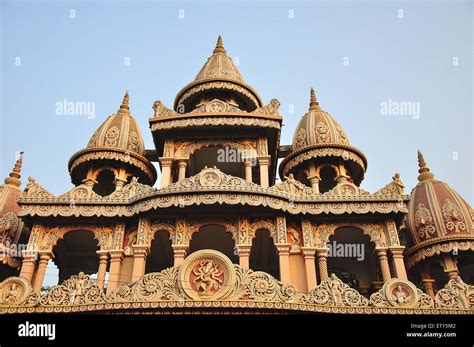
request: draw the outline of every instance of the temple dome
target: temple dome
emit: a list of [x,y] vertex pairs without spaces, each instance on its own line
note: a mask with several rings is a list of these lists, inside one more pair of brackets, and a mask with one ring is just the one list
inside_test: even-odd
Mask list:
[[[431,245],[434,243],[442,243],[448,241],[470,239],[474,239],[473,216],[472,209],[466,201],[452,188],[446,183],[434,179],[434,175],[426,165],[423,155],[419,150],[418,154],[419,170],[418,183],[416,187],[412,190],[409,205],[409,211],[406,219],[405,224],[410,234],[412,243],[411,247],[415,247],[421,243],[424,245]],[[452,251],[454,243],[452,243],[451,248],[445,246],[446,252]]]
[[294,151],[307,146],[316,145],[325,145],[330,144],[349,145],[348,137],[342,128],[334,118],[326,111],[322,110],[318,102],[313,88],[311,88],[311,97],[310,106],[308,112],[303,115],[295,131],[292,144],[293,150]]
[[75,185],[80,184],[87,175],[88,167],[85,163],[93,162],[96,166],[106,166],[106,162],[113,162],[115,167],[122,164],[128,167],[135,176],[141,178],[141,182],[148,184],[153,184],[156,180],[156,170],[150,161],[146,158],[146,154],[143,137],[137,121],[130,113],[128,92],[126,92],[121,105],[118,111],[107,118],[92,135],[86,147],[72,156],[68,165],[72,180]]
[[[252,111],[259,107],[263,106],[262,100],[256,91],[249,85],[245,81],[231,57],[228,56],[223,44],[222,36],[219,36],[215,49],[204,65],[196,76],[194,80],[178,92],[174,102],[174,109],[180,113],[187,113],[191,111],[200,103],[217,98],[235,105],[244,110],[248,111]],[[184,106],[184,110],[180,108],[180,105]]]
[[86,148],[95,148],[99,147],[114,148],[124,151],[133,152],[143,156],[145,155],[144,141],[139,127],[135,118],[131,116],[128,103],[128,91],[124,97],[123,102],[118,111],[107,118],[92,135]]

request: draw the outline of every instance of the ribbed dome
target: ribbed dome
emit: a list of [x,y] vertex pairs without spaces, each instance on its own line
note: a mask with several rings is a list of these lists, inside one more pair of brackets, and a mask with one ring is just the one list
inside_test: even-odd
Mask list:
[[[215,98],[223,98],[238,106],[244,110],[251,111],[263,105],[261,98],[255,90],[245,82],[237,67],[224,48],[221,36],[219,36],[216,46],[212,53],[193,81],[180,90],[175,98],[174,109],[181,113],[186,113],[190,112],[200,103],[206,100],[211,100]],[[178,108],[178,105],[183,105],[185,110]]]
[[194,82],[204,81],[205,80],[214,79],[234,81],[244,82],[243,78],[236,66],[232,60],[227,54],[226,50],[224,48],[221,36],[219,36],[217,44],[212,55],[208,59],[195,78]]
[[145,155],[145,150],[143,138],[139,127],[135,118],[130,115],[129,105],[128,92],[124,95],[124,99],[117,113],[110,115],[94,133],[88,143],[87,148],[104,147],[121,149],[121,150],[134,152],[143,156]]
[[335,119],[327,112],[322,110],[318,102],[313,88],[311,88],[311,98],[309,110],[301,119],[294,134],[293,141],[293,152],[301,148],[313,145],[334,144],[345,145],[349,145],[349,141],[347,135]]
[[446,183],[434,179],[434,175],[430,171],[425,162],[423,156],[420,151],[418,152],[419,170],[418,183],[411,193],[411,199],[409,205],[409,212],[406,220],[406,224],[415,245],[422,242],[430,244],[429,240],[438,238],[432,242],[441,242],[465,234],[469,234],[473,237],[473,219],[472,210],[468,203],[453,189]]

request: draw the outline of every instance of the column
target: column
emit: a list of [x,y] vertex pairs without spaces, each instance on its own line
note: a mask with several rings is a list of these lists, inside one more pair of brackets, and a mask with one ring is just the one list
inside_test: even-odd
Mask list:
[[306,278],[307,282],[308,292],[315,288],[317,284],[316,272],[315,261],[315,255],[316,249],[314,248],[306,247],[302,247],[303,256],[304,256],[306,274]]
[[237,247],[239,259],[239,265],[244,269],[249,269],[249,258],[251,250],[251,245],[238,245]]
[[290,270],[289,254],[290,246],[289,244],[279,244],[275,245],[278,251],[279,256],[280,278],[281,281],[287,283],[291,283]]
[[114,183],[115,185],[115,189],[116,191],[122,188],[127,182],[126,172],[124,168],[120,168],[118,173],[115,177]]
[[115,290],[118,286],[120,277],[122,261],[124,255],[122,250],[113,250],[109,251],[110,257],[110,263],[109,276],[107,288],[107,294],[108,294]]
[[459,271],[457,266],[456,259],[452,257],[450,253],[442,253],[442,265],[444,269],[444,271],[448,276],[449,279],[453,279],[455,278],[459,275]]
[[35,251],[23,251],[22,254],[23,258],[21,270],[19,276],[24,278],[31,283],[33,279],[36,264],[37,254]]
[[392,257],[392,264],[395,274],[394,272],[394,277],[401,279],[408,280],[407,275],[403,257],[403,252],[405,248],[406,247],[400,246],[392,246],[394,247],[389,247]]
[[108,253],[104,251],[98,251],[99,258],[99,262],[97,280],[97,284],[100,288],[104,288],[106,273],[107,269]]
[[321,282],[328,278],[327,256],[327,248],[316,249],[317,260],[318,262],[318,268]]
[[43,284],[44,278],[48,263],[52,256],[50,253],[42,253],[41,255],[40,253],[40,258],[37,269],[36,274],[34,278],[33,285],[33,290],[35,293],[39,293]]
[[251,159],[244,159],[245,175],[245,180],[248,182],[252,182],[253,178],[252,177],[252,165],[253,163]]
[[429,263],[426,259],[424,262],[420,264],[420,274],[426,294],[427,294],[434,299],[435,298],[434,285],[435,280],[431,278],[430,273],[430,268]]
[[180,158],[182,159],[178,159],[178,170],[179,168],[178,175],[178,181],[184,180],[186,176],[187,160],[188,159]]
[[317,194],[319,194],[319,184],[320,180],[321,180],[319,176],[315,175],[316,176],[309,176],[308,179],[314,192]]
[[265,188],[269,187],[269,169],[270,159],[271,157],[267,155],[268,156],[259,156],[258,159],[260,175],[260,182],[261,186]]
[[134,252],[133,272],[132,273],[132,282],[134,282],[138,280],[142,277],[143,277],[145,273],[146,259],[148,251],[148,247],[143,245],[132,245]]
[[183,262],[187,254],[188,248],[188,246],[184,245],[172,245],[173,250],[174,254],[174,265],[175,267],[181,265]]
[[171,167],[173,162],[173,158],[161,157],[159,159],[161,167],[161,181],[160,188],[161,188],[165,187],[171,183]]
[[390,280],[391,278],[387,255],[387,249],[381,248],[375,250],[379,261],[380,268],[382,273],[383,281],[386,282]]

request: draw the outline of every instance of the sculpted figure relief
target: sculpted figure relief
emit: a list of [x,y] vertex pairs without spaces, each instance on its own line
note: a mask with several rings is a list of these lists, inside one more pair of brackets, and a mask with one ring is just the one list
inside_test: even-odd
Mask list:
[[192,270],[192,272],[196,277],[193,281],[199,293],[204,296],[211,295],[216,291],[220,289],[223,283],[221,276],[223,275],[223,271],[219,267],[219,266],[212,261],[205,261],[200,263],[197,267]]

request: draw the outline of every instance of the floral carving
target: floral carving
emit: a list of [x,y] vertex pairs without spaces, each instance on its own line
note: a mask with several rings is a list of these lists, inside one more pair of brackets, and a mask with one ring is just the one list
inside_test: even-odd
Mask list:
[[277,116],[279,115],[279,111],[280,103],[277,99],[271,99],[270,103],[251,112],[252,114],[256,114],[273,115]]
[[120,131],[117,126],[112,126],[114,127],[109,128],[106,133],[105,136],[105,144],[106,146],[115,147],[118,145],[118,141],[120,133]]
[[436,230],[434,224],[431,212],[423,203],[419,203],[416,209],[414,223],[415,221],[415,227],[418,232],[419,238],[425,239],[430,237],[435,234]]
[[460,276],[456,276],[454,279],[450,279],[443,289],[438,291],[435,297],[436,306],[444,308],[451,308],[470,309],[474,308],[474,286],[469,285],[463,282]]
[[462,232],[466,232],[467,228],[463,215],[461,211],[458,206],[449,199],[446,199],[443,204],[442,209],[443,218],[445,223],[446,230],[449,232],[459,233]]

